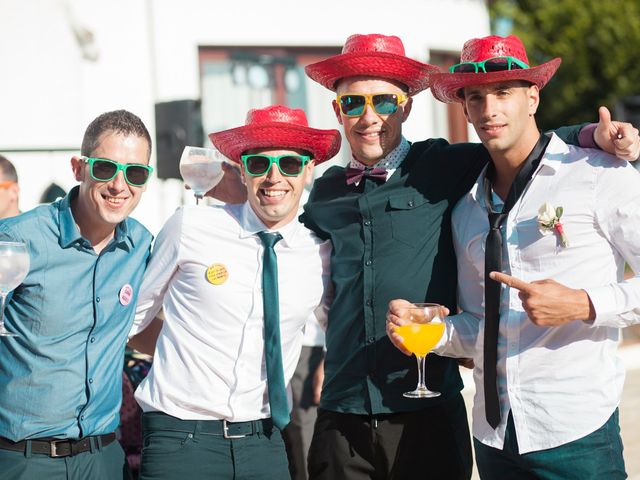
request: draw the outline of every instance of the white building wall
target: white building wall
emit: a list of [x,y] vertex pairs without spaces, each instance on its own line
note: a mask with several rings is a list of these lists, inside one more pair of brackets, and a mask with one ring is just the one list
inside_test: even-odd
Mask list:
[[[489,21],[485,3],[481,0],[371,0],[367,2],[288,0],[238,0],[231,2],[206,0],[0,0],[0,148],[17,166],[22,191],[21,208],[26,209],[36,206],[41,193],[52,180],[69,190],[74,184],[68,161],[73,152],[6,152],[11,149],[78,149],[87,124],[103,111],[125,108],[140,116],[154,135],[154,102],[200,97],[198,46],[341,46],[350,34],[377,32],[402,37],[408,56],[427,63],[430,50],[459,51],[465,39],[489,34]],[[181,201],[192,201],[183,191],[179,181],[153,179],[134,215],[155,232]],[[415,97],[413,110],[403,132],[411,140],[446,135],[442,109],[428,92]],[[320,86],[310,91],[327,100],[310,102],[309,109],[328,108],[332,95]],[[93,43],[82,45],[83,32],[93,34]],[[335,128],[336,124],[312,125],[321,128]]]

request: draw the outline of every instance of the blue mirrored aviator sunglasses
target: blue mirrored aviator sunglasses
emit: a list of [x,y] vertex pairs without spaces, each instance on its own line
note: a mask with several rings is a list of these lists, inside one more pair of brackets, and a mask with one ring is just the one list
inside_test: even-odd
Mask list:
[[507,56],[502,56],[498,57],[493,57],[480,62],[464,62],[451,66],[448,70],[452,73],[486,73],[509,70],[520,69],[529,69],[528,65],[515,57]]
[[376,113],[380,115],[389,115],[396,112],[400,104],[407,100],[407,96],[402,94],[390,93],[378,93],[376,94],[345,94],[337,96],[337,101],[340,107],[341,112],[346,116],[353,117],[360,116],[364,114],[367,104],[371,106]]
[[108,159],[87,157],[84,156],[80,158],[90,166],[90,174],[93,179],[100,182],[107,182],[115,178],[118,172],[122,170],[124,175],[125,180],[129,185],[139,187],[146,184],[153,170],[151,166],[140,164],[122,164]]
[[261,176],[267,174],[273,163],[275,163],[283,176],[297,176],[301,174],[305,165],[311,158],[310,156],[289,154],[277,156],[271,156],[263,154],[250,154],[246,155],[242,155],[241,158],[248,174],[252,176]]

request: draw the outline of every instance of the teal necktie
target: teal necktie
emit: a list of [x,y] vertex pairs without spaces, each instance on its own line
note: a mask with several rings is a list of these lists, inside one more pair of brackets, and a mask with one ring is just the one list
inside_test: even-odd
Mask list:
[[263,232],[257,233],[264,245],[263,268],[263,277],[262,281],[263,291],[264,331],[264,342],[267,376],[268,392],[272,421],[281,431],[290,421],[284,377],[280,333],[279,302],[277,263],[276,255],[273,247],[283,237],[278,233]]

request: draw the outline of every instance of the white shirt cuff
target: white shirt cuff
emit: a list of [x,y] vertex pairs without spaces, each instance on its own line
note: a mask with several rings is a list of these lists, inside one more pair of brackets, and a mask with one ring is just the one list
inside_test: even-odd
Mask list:
[[595,327],[598,326],[606,325],[608,320],[610,320],[618,316],[615,294],[611,286],[598,287],[586,288],[584,289],[588,295],[594,307],[596,317],[593,322],[584,322]]

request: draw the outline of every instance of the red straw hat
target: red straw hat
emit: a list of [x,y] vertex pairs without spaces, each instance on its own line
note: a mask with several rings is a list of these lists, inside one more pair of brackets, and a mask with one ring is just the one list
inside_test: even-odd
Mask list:
[[[481,85],[503,81],[522,80],[532,83],[542,89],[555,73],[561,62],[561,58],[555,58],[536,67],[491,72],[487,73],[482,72],[476,73],[439,73],[433,75],[431,89],[435,98],[445,103],[460,102],[464,101],[459,91],[468,86]],[[513,34],[507,37],[491,36],[469,40],[464,44],[461,54],[460,63],[469,62],[480,62],[493,57],[511,56],[529,65],[525,47],[519,38]]]
[[378,77],[397,81],[407,86],[409,95],[414,95],[428,88],[430,84],[430,74],[441,71],[438,67],[416,61],[406,56],[402,40],[396,36],[387,36],[379,34],[355,34],[348,37],[341,54],[307,66],[304,70],[309,77],[332,91],[336,91],[336,83],[343,78],[357,76],[367,76]]
[[340,148],[341,138],[338,130],[323,130],[310,128],[304,111],[300,109],[293,109],[280,105],[276,105],[258,109],[251,109],[247,114],[246,125],[210,134],[209,137],[216,148],[226,157],[240,164],[242,153],[251,149],[260,148],[291,148],[309,151],[317,164],[327,160],[336,155]]

